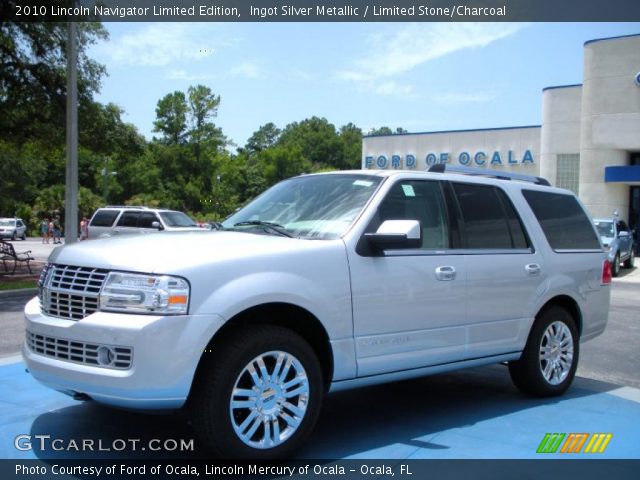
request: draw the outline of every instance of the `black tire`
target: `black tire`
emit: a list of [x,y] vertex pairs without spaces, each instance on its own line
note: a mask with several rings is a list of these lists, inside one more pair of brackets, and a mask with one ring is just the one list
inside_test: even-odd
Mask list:
[[[315,426],[321,406],[324,390],[320,364],[314,352],[307,342],[296,333],[284,328],[270,325],[256,325],[243,328],[225,339],[223,343],[204,354],[190,401],[191,415],[194,430],[206,449],[224,458],[270,459],[287,457],[304,442]],[[274,355],[284,354],[298,362],[289,368],[289,374],[278,384],[269,379],[269,386],[255,387],[254,406],[231,410],[232,393],[236,387],[250,392],[256,384],[246,369],[259,358],[263,358],[268,370],[273,373],[277,368]],[[286,398],[278,393],[279,386],[298,380],[301,376],[298,367],[302,368],[308,382],[308,393]],[[277,427],[283,439],[279,445],[261,449],[251,444],[272,436]],[[285,421],[284,414],[290,418],[297,416],[302,419],[295,428]],[[296,415],[288,408],[287,403],[304,413]],[[252,403],[251,396],[236,395],[236,399],[246,397],[245,403]],[[236,429],[245,432],[245,443]],[[297,382],[288,393],[299,390]],[[255,424],[259,425],[254,433],[249,433]],[[299,376],[289,376],[296,372]],[[265,416],[271,418],[265,422]]]
[[26,232],[24,233],[23,234],[21,238],[23,241],[26,241]]
[[[574,318],[564,309],[557,306],[551,306],[540,313],[535,322],[531,331],[521,358],[517,361],[509,362],[509,370],[511,378],[518,389],[527,394],[539,397],[547,397],[561,395],[568,389],[572,382],[577,368],[579,357],[579,347],[578,334]],[[550,379],[546,377],[544,371],[546,367],[552,367],[554,361],[544,360],[540,358],[542,347],[549,348],[549,337],[544,335],[555,331],[561,333],[570,334],[570,339],[566,336],[558,337],[564,340],[569,340],[572,348],[572,354],[569,363],[570,367],[564,370],[562,375],[557,375],[558,371],[551,368],[547,374],[553,375]],[[558,360],[565,360],[565,364],[568,357],[567,352],[563,355],[561,347],[558,353],[552,349],[553,355],[558,355]]]
[[634,268],[635,259],[635,255],[634,248],[632,247],[630,255],[628,259],[624,262],[624,266],[626,269],[630,269]]
[[12,241],[16,241],[17,240],[17,236],[15,230],[12,235]]
[[614,277],[618,277],[620,270],[620,257],[619,253],[617,253],[614,259],[612,266],[612,276]]

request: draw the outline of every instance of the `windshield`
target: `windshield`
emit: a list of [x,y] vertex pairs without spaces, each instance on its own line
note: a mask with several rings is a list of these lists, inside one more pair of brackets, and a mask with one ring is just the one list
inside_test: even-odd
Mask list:
[[0,226],[15,226],[15,220],[11,219],[0,219]]
[[164,222],[168,227],[197,227],[198,225],[190,218],[185,214],[181,212],[173,211],[169,211],[167,212],[160,212],[159,214]]
[[610,238],[614,237],[614,226],[612,221],[595,220],[594,222],[598,232],[599,236],[602,237]]
[[291,236],[318,239],[337,239],[347,230],[381,182],[381,178],[367,175],[347,174],[329,174],[327,175],[313,175],[298,177],[284,181],[275,185],[238,212],[223,222],[223,227],[231,229],[244,222],[253,222],[255,227],[255,222],[269,222],[285,229]]

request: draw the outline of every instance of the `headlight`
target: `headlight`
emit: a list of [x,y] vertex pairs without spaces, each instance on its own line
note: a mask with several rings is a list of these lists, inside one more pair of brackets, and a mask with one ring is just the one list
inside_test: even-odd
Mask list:
[[178,277],[110,272],[100,294],[100,309],[104,311],[140,313],[178,314],[187,314],[189,299],[189,285],[186,280]]

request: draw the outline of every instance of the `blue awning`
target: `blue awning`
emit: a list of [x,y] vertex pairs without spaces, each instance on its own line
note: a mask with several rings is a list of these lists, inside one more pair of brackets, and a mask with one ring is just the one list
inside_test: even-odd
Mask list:
[[628,183],[626,184],[635,183],[640,183],[640,165],[636,165],[634,166],[609,166],[605,167],[605,174],[604,179],[605,183]]

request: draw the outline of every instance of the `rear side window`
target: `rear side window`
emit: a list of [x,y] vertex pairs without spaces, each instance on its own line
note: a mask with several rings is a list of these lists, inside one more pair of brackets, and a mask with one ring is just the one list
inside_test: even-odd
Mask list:
[[523,190],[522,193],[540,224],[550,246],[555,250],[601,250],[600,244],[590,220],[574,196],[565,194],[528,190]]
[[119,210],[100,210],[95,213],[91,221],[90,226],[99,227],[111,227],[119,214]]
[[118,227],[137,227],[138,220],[140,213],[132,211],[128,211],[123,213],[118,222]]
[[138,227],[141,228],[145,228],[149,229],[154,228],[152,224],[154,222],[158,221],[158,220],[155,214],[151,212],[143,212],[142,214],[141,212],[138,222]]
[[509,199],[504,193],[492,186],[474,184],[454,183],[452,184],[460,209],[464,227],[465,247],[471,249],[523,249],[528,247],[527,237]]

